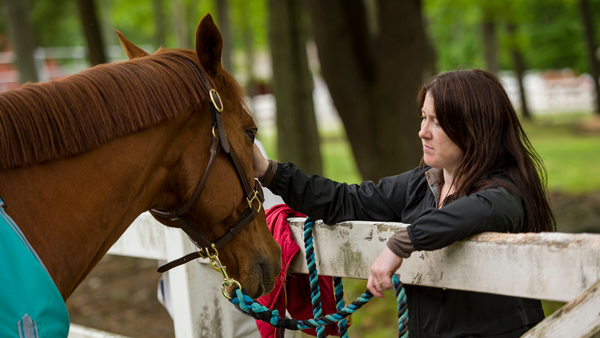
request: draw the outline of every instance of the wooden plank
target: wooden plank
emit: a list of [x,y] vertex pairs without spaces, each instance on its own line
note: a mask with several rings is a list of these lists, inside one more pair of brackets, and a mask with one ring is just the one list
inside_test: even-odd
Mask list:
[[130,226],[117,242],[109,249],[108,253],[118,255],[142,258],[162,260],[166,260],[167,256],[164,238],[165,231],[178,232],[182,230],[168,228],[157,221],[147,212],[140,215]]
[[593,286],[581,295],[571,302],[567,304],[537,325],[521,337],[525,338],[544,338],[548,337],[557,338],[585,338],[600,337],[600,279]]
[[[417,251],[405,260],[399,271],[402,282],[407,284],[446,288],[568,302],[592,286],[600,277],[600,235],[590,234],[542,233],[516,234],[484,233],[456,243],[446,248],[434,251]],[[315,250],[319,274],[364,279],[368,278],[370,267],[393,234],[409,225],[397,223],[367,222],[352,221],[330,226],[318,221],[314,231]],[[303,219],[293,217],[289,222],[296,242],[300,243],[302,254],[295,258],[291,268],[296,272],[308,273],[304,259],[303,234]]]

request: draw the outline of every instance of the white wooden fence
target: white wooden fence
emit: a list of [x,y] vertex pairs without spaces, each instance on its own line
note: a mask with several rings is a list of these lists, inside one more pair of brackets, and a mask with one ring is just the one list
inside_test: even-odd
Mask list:
[[[427,252],[415,252],[403,264],[399,271],[403,283],[559,301],[570,302],[523,337],[594,337],[600,334],[600,235],[554,233],[518,234],[483,233],[440,250]],[[169,271],[173,305],[176,338],[217,337],[231,338],[233,334],[231,305],[220,293],[221,276],[206,264],[191,263]],[[398,223],[365,222],[353,221],[330,226],[317,222],[314,229],[316,258],[319,274],[366,279],[371,265],[380,253],[389,237],[407,225]],[[142,214],[108,253],[114,254],[164,260],[171,260],[195,250],[181,231],[167,228],[154,221],[150,215]],[[303,251],[302,237],[303,219],[294,218],[289,220],[293,235]],[[303,256],[299,254],[291,266],[294,271],[308,273]],[[73,332],[68,338],[87,338],[116,337],[113,335],[86,335],[81,327],[75,327],[80,333]]]

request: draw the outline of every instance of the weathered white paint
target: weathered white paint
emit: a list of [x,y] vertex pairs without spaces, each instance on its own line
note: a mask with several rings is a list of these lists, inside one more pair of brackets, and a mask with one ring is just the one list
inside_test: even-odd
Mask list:
[[[399,271],[402,283],[447,288],[568,302],[580,295],[600,278],[600,235],[586,234],[544,233],[516,234],[484,233],[456,243],[446,248],[434,251],[417,251],[405,260]],[[365,222],[353,221],[330,226],[318,221],[314,229],[314,237],[318,274],[367,279],[370,267],[393,234],[408,225],[397,223]],[[303,218],[289,219],[294,239],[299,243],[303,243]],[[302,254],[293,262],[292,269],[299,272],[308,273]]]
[[[222,276],[213,270],[209,264],[199,264],[202,260],[194,262],[180,266],[169,271],[168,276],[170,283],[175,331],[176,338],[195,338],[199,337],[232,338],[233,332],[231,314],[231,303],[221,295]],[[181,230],[165,229],[165,243],[167,247],[167,260],[173,260],[194,251],[195,248]]]
[[596,337],[600,337],[600,279],[591,288],[571,302],[562,307],[531,330],[521,337],[525,338],[549,338]]
[[129,338],[124,336],[123,336],[98,330],[89,328],[79,325],[71,323],[68,338]]

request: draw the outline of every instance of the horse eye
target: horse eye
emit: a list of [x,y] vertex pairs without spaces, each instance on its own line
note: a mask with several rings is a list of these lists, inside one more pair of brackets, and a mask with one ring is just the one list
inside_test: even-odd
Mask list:
[[254,130],[247,130],[246,132],[250,138],[252,142],[253,143],[254,143],[256,134],[256,131]]

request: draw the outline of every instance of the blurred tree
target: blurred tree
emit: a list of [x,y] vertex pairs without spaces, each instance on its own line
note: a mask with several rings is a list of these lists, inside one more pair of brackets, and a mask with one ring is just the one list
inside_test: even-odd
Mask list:
[[312,95],[312,76],[308,66],[308,59],[306,49],[306,18],[303,0],[290,0],[286,1],[269,0],[269,32],[273,69],[273,86],[276,102],[278,137],[278,161],[292,161],[308,173],[315,174],[322,174],[322,166],[318,135]]
[[495,7],[490,5],[494,2],[486,2],[481,5],[482,11],[482,20],[481,29],[483,41],[485,65],[487,70],[492,73],[497,74],[499,70],[498,51],[498,42],[496,29],[497,23],[497,13]]
[[96,12],[94,0],[77,0],[78,7],[82,26],[87,43],[89,60],[92,65],[102,64],[107,62],[107,59],[105,55],[105,51],[104,42],[102,38],[101,29]]
[[81,46],[85,44],[85,39],[82,33],[80,16],[79,18],[76,1],[71,0],[30,0],[30,18],[38,44],[43,47],[64,46]]
[[526,91],[524,85],[524,80],[525,66],[523,58],[518,42],[516,25],[510,22],[507,26],[507,30],[511,38],[510,44],[509,48],[513,64],[513,70],[515,71],[515,75],[518,81],[520,101],[521,107],[521,113],[524,118],[530,121],[532,118],[528,108],[526,97]]
[[37,46],[30,21],[28,4],[28,0],[4,0],[4,12],[8,25],[9,38],[17,57],[17,68],[19,72],[19,82],[22,84],[28,82],[38,82],[39,79],[34,57],[35,50]]
[[186,3],[182,0],[173,0],[171,3],[173,10],[173,22],[175,30],[175,34],[177,42],[176,48],[191,49],[191,42],[190,33],[188,27],[186,13]]
[[599,81],[600,73],[597,55],[597,46],[594,34],[594,30],[591,13],[590,5],[588,0],[579,0],[579,9],[584,28],[588,59],[589,61],[589,69],[594,81],[595,92],[596,96],[595,107],[595,112],[600,115],[600,85]]
[[101,29],[102,29],[101,34],[104,42],[104,46],[108,46],[119,45],[119,41],[117,36],[115,32],[115,29],[112,18],[112,14],[114,11],[111,0],[96,0],[97,4],[96,9],[98,9],[97,13],[96,13],[99,20]]
[[217,23],[223,39],[222,64],[224,69],[229,72],[232,72],[232,45],[233,41],[231,37],[232,36],[231,29],[229,10],[229,0],[216,0],[217,6]]
[[154,35],[155,42],[157,47],[165,46],[166,40],[166,32],[165,25],[166,27],[165,20],[166,22],[165,15],[165,10],[163,0],[152,0],[153,7],[155,28]]
[[[312,23],[312,30],[317,47],[323,76],[326,81],[335,105],[344,124],[362,179],[375,180],[414,168],[422,155],[422,145],[417,135],[419,128],[419,112],[416,102],[416,93],[423,79],[424,68],[431,69],[434,61],[431,55],[423,25],[420,0],[379,0],[366,7],[363,0],[333,0],[329,1],[309,0]],[[374,9],[374,14],[366,14]]]

